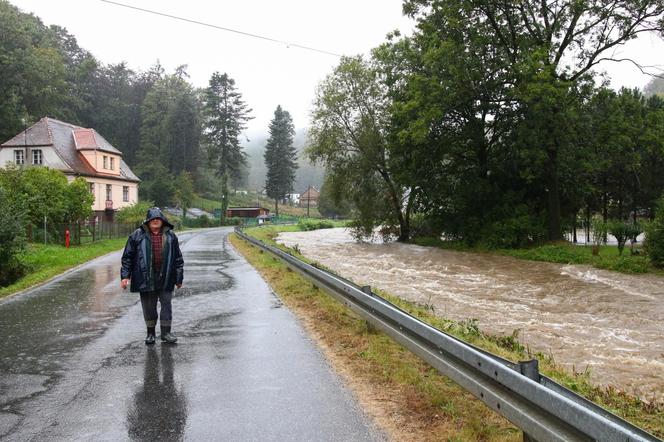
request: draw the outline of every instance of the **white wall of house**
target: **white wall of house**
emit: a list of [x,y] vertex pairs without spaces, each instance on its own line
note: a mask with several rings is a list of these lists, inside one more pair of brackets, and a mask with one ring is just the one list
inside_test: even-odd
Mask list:
[[[138,200],[138,184],[133,182],[125,182],[100,178],[84,177],[89,184],[94,184],[93,195],[95,198],[93,205],[93,211],[102,211],[106,209],[107,191],[107,185],[111,185],[111,199],[113,202],[113,209],[115,210],[135,204]],[[124,201],[124,187],[128,187],[128,201]]]
[[[41,166],[45,166],[64,171],[69,170],[68,166],[64,163],[60,157],[51,146],[45,146],[41,147],[28,147],[28,154],[26,158],[24,152],[24,164],[29,166],[33,164],[33,150],[41,150],[42,154],[42,162]],[[0,148],[0,167],[5,167],[7,163],[15,163],[15,151],[18,150],[25,152],[25,148],[9,147]]]

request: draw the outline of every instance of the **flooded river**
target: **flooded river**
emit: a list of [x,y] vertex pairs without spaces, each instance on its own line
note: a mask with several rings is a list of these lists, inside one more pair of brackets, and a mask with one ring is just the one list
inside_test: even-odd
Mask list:
[[291,232],[279,234],[278,241],[288,246],[297,245],[304,255],[359,283],[371,285],[408,300],[433,305],[437,315],[456,320],[477,318],[482,331],[498,334],[510,334],[518,328],[521,342],[534,350],[553,355],[556,361],[578,371],[590,369],[592,380],[601,385],[612,385],[650,401],[664,402],[664,278],[650,275],[626,275],[578,265],[566,265],[518,260],[509,257],[450,251],[407,244],[356,243],[345,229],[328,229],[309,232]]

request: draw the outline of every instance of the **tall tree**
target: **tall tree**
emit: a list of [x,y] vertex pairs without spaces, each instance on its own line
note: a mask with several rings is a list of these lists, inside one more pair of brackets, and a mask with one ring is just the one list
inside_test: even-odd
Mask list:
[[[465,23],[469,29],[479,23],[488,24],[487,35],[491,43],[489,49],[499,55],[514,74],[513,83],[516,94],[524,107],[524,117],[547,118],[540,127],[552,127],[564,125],[568,115],[563,107],[576,82],[591,74],[594,67],[605,61],[634,61],[629,59],[614,57],[614,49],[641,34],[663,31],[662,17],[664,4],[661,0],[555,1],[528,0],[516,2],[497,2],[489,0],[470,0],[461,5],[469,16]],[[560,157],[567,139],[554,136],[540,140],[539,147],[545,159],[543,175],[548,190],[545,195],[547,210],[549,239],[558,239],[562,236],[561,225]],[[446,0],[406,0],[403,11],[422,22],[436,27],[446,24],[446,20],[430,23],[428,19],[433,16],[445,17],[456,12]],[[543,101],[552,104],[547,112],[533,112]],[[551,91],[559,102],[552,103]],[[538,87],[528,86],[534,81]]]
[[251,110],[243,100],[241,93],[237,91],[234,80],[226,74],[215,72],[210,79],[209,86],[205,91],[203,111],[204,115],[204,134],[206,147],[210,162],[216,170],[216,174],[221,178],[221,196],[222,200],[221,217],[224,221],[228,205],[229,183],[230,177],[246,164],[246,156],[240,143],[240,136],[246,127],[246,123],[251,119],[250,114]]
[[278,217],[278,202],[293,190],[293,185],[297,168],[297,152],[293,144],[293,140],[295,133],[293,122],[289,112],[283,110],[279,104],[274,113],[274,117],[269,126],[269,137],[265,149],[264,157],[267,170],[266,188],[267,196],[275,200],[275,212]]
[[400,183],[395,177],[395,172],[404,166],[389,155],[388,139],[390,102],[385,84],[378,69],[361,57],[344,57],[334,71],[320,85],[315,100],[308,152],[312,161],[321,161],[325,164],[329,178],[337,188],[343,187],[356,209],[356,233],[371,236],[375,227],[379,225],[394,227],[401,242],[410,238],[410,217],[418,190],[410,185]]

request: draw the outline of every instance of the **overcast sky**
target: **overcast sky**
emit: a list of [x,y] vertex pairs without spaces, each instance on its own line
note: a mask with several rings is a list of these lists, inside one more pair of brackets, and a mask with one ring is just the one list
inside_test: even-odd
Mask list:
[[[337,57],[270,42],[128,9],[95,0],[9,0],[25,12],[31,12],[40,17],[47,25],[57,24],[66,28],[77,38],[80,46],[90,51],[104,63],[127,62],[131,69],[145,70],[158,59],[169,73],[180,64],[187,64],[191,80],[196,86],[205,87],[213,71],[226,72],[236,80],[236,85],[253,111],[254,119],[249,124],[252,137],[265,132],[278,103],[291,113],[297,128],[307,127],[315,87],[338,62]],[[401,14],[401,0],[248,0],[242,1],[216,0],[117,0],[118,2],[161,12],[345,55],[364,53],[383,42],[386,34],[396,28],[407,34],[413,29],[413,23]],[[664,44],[659,37],[646,36],[619,49],[619,54],[649,65],[664,65]],[[611,78],[613,87],[642,87],[650,80],[629,63],[607,63],[603,67]]]

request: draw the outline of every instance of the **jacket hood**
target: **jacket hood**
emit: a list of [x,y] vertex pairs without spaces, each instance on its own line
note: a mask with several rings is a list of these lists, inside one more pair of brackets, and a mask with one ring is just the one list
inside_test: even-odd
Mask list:
[[150,221],[157,218],[162,220],[165,226],[167,226],[171,229],[175,228],[167,219],[162,212],[160,208],[156,207],[153,207],[147,210],[146,218],[142,224],[147,226]]

